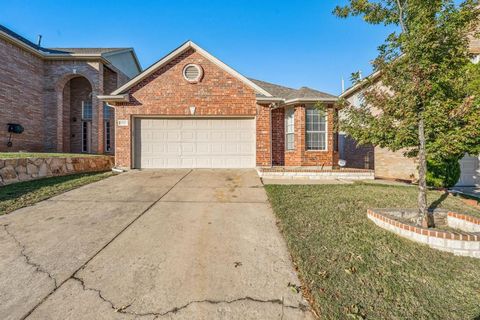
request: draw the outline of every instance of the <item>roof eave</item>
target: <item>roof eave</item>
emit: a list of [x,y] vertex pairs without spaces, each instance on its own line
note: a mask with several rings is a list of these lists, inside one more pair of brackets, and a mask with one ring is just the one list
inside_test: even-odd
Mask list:
[[110,95],[98,95],[97,98],[102,101],[109,102],[128,102],[129,100],[129,95],[127,94],[112,95],[114,94]]
[[73,59],[84,60],[97,59],[101,59],[107,61],[99,54],[95,55],[89,54],[53,54],[42,51],[34,48],[4,32],[0,30],[0,35],[8,41],[13,43],[35,55],[47,60],[54,60]]
[[338,98],[334,97],[330,98],[297,98],[293,99],[285,100],[284,104],[287,105],[289,105],[301,103],[301,104],[310,103],[327,102],[334,103],[338,101]]
[[20,40],[14,37],[3,31],[0,31],[0,35],[8,41],[13,43],[30,52],[38,56],[44,57],[44,53],[43,53],[35,48],[34,48]]
[[256,101],[259,103],[284,103],[285,101],[285,99],[277,97],[256,97]]
[[380,77],[381,73],[380,71],[376,71],[367,77],[356,84],[345,91],[340,95],[340,98],[347,99],[353,94],[354,94],[368,84],[368,81],[375,81],[376,79]]
[[81,60],[98,59],[103,59],[105,60],[103,56],[100,54],[51,54],[47,53],[42,55],[45,59],[49,60],[68,59],[77,59]]
[[282,106],[286,106],[294,104],[307,104],[323,102],[328,103],[334,103],[338,101],[338,98],[334,97],[330,98],[299,98],[291,99],[287,100],[283,98],[273,97],[257,97],[256,99],[257,103],[263,104],[268,103],[277,103],[281,105]]

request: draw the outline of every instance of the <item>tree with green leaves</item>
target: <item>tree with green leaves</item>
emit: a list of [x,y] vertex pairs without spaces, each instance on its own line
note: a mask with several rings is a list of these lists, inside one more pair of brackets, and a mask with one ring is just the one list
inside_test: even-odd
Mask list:
[[370,79],[360,80],[357,75],[352,77],[356,81],[362,81],[364,86],[362,105],[355,107],[343,102],[346,117],[341,125],[344,130],[361,144],[373,144],[394,151],[403,150],[406,157],[415,157],[418,161],[419,190],[418,203],[418,224],[433,226],[433,217],[428,213],[426,190],[427,159],[460,159],[465,153],[480,154],[480,65],[472,64],[468,41],[477,36],[480,15],[479,0],[463,0],[461,4],[457,4],[452,0],[349,0],[348,4],[334,9],[334,14],[339,17],[361,16],[369,24],[395,25],[397,30],[390,34],[379,48],[379,54],[373,63],[374,70],[380,77],[378,82]]

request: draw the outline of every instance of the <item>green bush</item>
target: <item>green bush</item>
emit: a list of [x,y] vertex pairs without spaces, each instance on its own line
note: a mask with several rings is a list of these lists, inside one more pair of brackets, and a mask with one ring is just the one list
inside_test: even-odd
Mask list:
[[440,188],[449,188],[454,186],[457,182],[460,177],[461,171],[458,157],[450,159],[431,159],[427,160],[427,173],[426,178],[428,186]]

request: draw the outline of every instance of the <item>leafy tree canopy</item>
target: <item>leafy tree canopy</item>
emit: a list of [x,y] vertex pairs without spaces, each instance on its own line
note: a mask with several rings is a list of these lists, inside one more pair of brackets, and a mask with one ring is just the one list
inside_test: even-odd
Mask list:
[[[363,104],[358,107],[349,106],[345,103],[345,118],[341,127],[361,143],[371,143],[394,151],[405,149],[407,156],[417,156],[419,151],[419,121],[423,121],[425,137],[425,151],[430,157],[443,158],[461,157],[466,152],[476,154],[480,153],[480,64],[472,64],[469,49],[469,41],[472,36],[476,37],[480,13],[478,0],[466,0],[457,5],[451,0],[350,0],[348,5],[336,8],[334,12],[338,17],[361,16],[367,23],[399,26],[397,31],[389,35],[384,44],[379,47],[379,54],[373,63],[374,70],[382,73],[379,82],[367,79],[363,81]],[[360,81],[357,74],[353,80]]]

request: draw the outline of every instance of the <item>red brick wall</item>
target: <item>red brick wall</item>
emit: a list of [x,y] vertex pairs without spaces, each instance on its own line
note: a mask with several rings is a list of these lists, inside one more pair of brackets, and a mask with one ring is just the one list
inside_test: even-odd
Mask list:
[[[255,93],[253,89],[223,70],[195,51],[191,49],[183,53],[132,88],[130,92],[130,103],[117,103],[116,112],[116,120],[123,119],[129,119],[129,127],[116,127],[116,167],[131,167],[131,127],[134,115],[165,115],[190,116],[190,106],[196,106],[196,116],[255,116],[257,112]],[[204,71],[204,75],[199,83],[193,84],[186,81],[183,77],[183,67],[190,63],[200,64]],[[259,107],[259,118],[264,117],[263,108]],[[257,160],[259,156],[257,147]]]
[[64,110],[69,107],[64,105],[62,95],[64,89],[71,79],[82,77],[88,80],[92,87],[93,116],[92,125],[92,153],[103,153],[103,117],[101,118],[103,110],[103,103],[96,98],[96,96],[103,93],[103,64],[99,61],[70,61],[66,60],[56,61],[47,61],[44,61],[44,113],[44,120],[42,126],[45,132],[45,147],[46,151],[63,151],[65,137],[64,122],[59,122],[58,118],[64,118]]
[[305,107],[304,105],[296,105],[294,117],[295,125],[295,150],[285,152],[285,166],[320,166],[329,167],[336,166],[338,159],[338,152],[335,151],[333,142],[334,134],[334,110],[332,106],[329,106],[327,110],[327,151],[316,151],[306,150],[306,140]]
[[273,165],[278,166],[285,166],[285,112],[284,108],[279,108],[272,111],[272,151]]
[[[106,93],[110,93],[120,85],[128,81],[128,77],[115,68],[109,69],[105,68],[100,60],[85,61],[71,60],[43,60],[41,56],[35,55],[3,39],[0,39],[0,55],[2,59],[0,63],[0,151],[70,151],[79,150],[78,143],[74,141],[75,147],[71,148],[72,133],[79,139],[80,135],[70,130],[70,126],[72,115],[69,109],[69,103],[74,97],[70,87],[70,80],[82,76],[90,82],[93,92],[93,99],[94,118],[92,122],[92,153],[103,153],[103,136],[104,132],[103,123],[103,104],[95,96]],[[7,148],[8,135],[7,130],[7,123],[18,123],[24,126],[25,130],[22,134],[13,135],[13,148]]]
[[[43,151],[44,147],[43,112],[43,63],[40,58],[13,45],[0,38],[0,55],[1,59],[0,66],[0,151],[16,151],[20,150],[37,151]],[[18,123],[25,127],[25,131],[21,134],[13,134],[13,146],[9,149],[7,145],[9,134],[7,131],[7,123]]]
[[258,105],[258,110],[256,122],[256,160],[257,166],[271,166],[271,145],[270,141],[271,137],[270,107],[267,105]]
[[347,163],[346,167],[351,168],[369,169],[374,170],[374,147],[371,145],[360,145],[352,138],[345,135],[343,149],[344,147],[344,159]]
[[[63,128],[64,132],[63,147],[63,151],[69,153],[71,149],[70,145],[72,137],[71,136],[71,120],[72,122],[71,112],[70,108],[66,107],[68,108],[64,108],[63,117]],[[70,104],[71,94],[70,87],[70,83],[66,84],[63,90],[63,106],[69,106]]]

